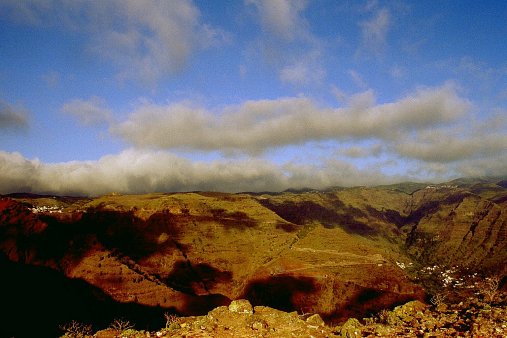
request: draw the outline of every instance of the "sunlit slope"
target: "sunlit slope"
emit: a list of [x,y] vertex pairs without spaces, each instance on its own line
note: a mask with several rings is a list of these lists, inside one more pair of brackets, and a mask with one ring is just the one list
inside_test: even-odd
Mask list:
[[425,186],[404,184],[405,190],[397,186],[342,188],[328,190],[257,194],[187,193],[132,195],[113,194],[91,199],[79,199],[48,196],[18,195],[1,198],[0,207],[0,249],[9,261],[49,268],[67,277],[82,280],[116,302],[158,307],[183,314],[203,313],[232,299],[247,298],[255,305],[266,305],[281,309],[318,312],[328,320],[362,315],[412,299],[425,299],[424,287],[412,282],[412,271],[431,264],[465,267],[478,271],[504,271],[507,262],[505,188],[502,182],[465,182]]

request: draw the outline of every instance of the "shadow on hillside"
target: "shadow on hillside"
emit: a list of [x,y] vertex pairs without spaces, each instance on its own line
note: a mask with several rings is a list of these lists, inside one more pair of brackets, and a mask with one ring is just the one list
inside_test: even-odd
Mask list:
[[136,260],[144,258],[161,251],[167,252],[173,249],[187,252],[188,248],[179,243],[182,232],[187,230],[189,224],[196,224],[210,222],[221,224],[226,229],[244,229],[258,226],[257,222],[245,213],[240,211],[229,212],[222,209],[212,209],[212,215],[205,215],[173,214],[166,210],[154,213],[146,220],[137,217],[133,211],[124,211],[104,210],[99,208],[65,218],[51,215],[41,215],[40,219],[47,223],[47,228],[42,232],[28,236],[18,236],[18,241],[24,247],[29,247],[35,249],[40,258],[46,260],[52,259],[59,260],[65,255],[71,253],[75,262],[79,262],[88,249],[99,242],[110,250],[115,250]]
[[[60,273],[49,268],[13,263],[1,253],[0,258],[0,268],[2,272],[2,277],[0,283],[0,294],[2,301],[2,323],[0,327],[0,337],[59,337],[63,333],[59,326],[75,320],[82,323],[91,324],[95,330],[107,328],[116,319],[124,319],[135,325],[137,329],[156,330],[165,326],[164,312],[179,314],[174,308],[151,307],[133,303],[121,303],[116,301],[99,289],[79,279],[68,279]],[[222,295],[209,294],[204,296],[187,295],[183,297],[185,303],[179,315],[203,315],[216,307],[230,304],[230,299]],[[202,274],[214,268],[199,267]]]
[[201,263],[194,266],[187,261],[180,260],[173,265],[173,269],[169,274],[166,280],[166,284],[173,289],[190,295],[194,295],[205,292],[206,293],[214,286],[220,283],[229,283],[232,279],[232,273],[228,271],[222,271],[213,267],[209,264]]
[[280,229],[284,231],[289,233],[296,232],[302,229],[301,225],[299,225],[292,223],[288,222],[278,221],[276,224],[276,229]]
[[322,314],[322,318],[329,324],[337,324],[347,320],[349,318],[362,318],[372,316],[384,309],[392,309],[397,306],[416,299],[422,300],[422,295],[405,295],[389,291],[368,287],[358,287],[350,298],[349,298],[347,302],[336,308],[336,310],[328,313]]
[[67,278],[60,273],[49,268],[13,263],[1,254],[0,259],[0,267],[2,274],[0,281],[0,288],[2,303],[2,323],[0,327],[0,337],[57,337],[63,333],[58,326],[74,320],[85,323],[93,324],[94,329],[106,328],[114,319],[124,318],[139,327],[156,329],[162,327],[165,323],[163,313],[170,310],[130,303],[119,303],[113,300],[101,290],[81,280]]
[[[333,285],[323,285],[316,279],[309,277],[285,275],[279,275],[264,279],[251,281],[244,291],[243,298],[247,299],[255,306],[267,306],[287,312],[295,311],[299,312],[303,311],[312,313],[319,312],[323,319],[329,324],[338,324],[351,317],[360,318],[376,313],[382,309],[396,306],[415,299],[422,300],[423,294],[402,294],[395,292],[357,285],[351,282],[342,283],[339,290],[325,291]],[[334,310],[322,313],[316,306],[322,307]]]
[[277,309],[289,312],[299,310],[299,305],[296,297],[303,294],[310,294],[316,290],[316,285],[313,278],[305,277],[297,277],[286,275],[280,275],[264,279],[251,281],[245,289],[243,298],[247,299],[255,306],[268,306]]
[[212,209],[211,212],[213,216],[211,219],[205,216],[192,216],[198,221],[213,221],[218,223],[222,225],[227,229],[237,229],[241,230],[247,228],[254,227],[258,226],[258,222],[251,218],[245,213],[241,211],[227,211],[224,209],[219,208],[217,209]]
[[305,200],[296,202],[292,201],[285,201],[279,204],[272,203],[269,199],[258,201],[265,207],[271,210],[285,220],[298,225],[303,225],[307,222],[312,221],[319,221],[324,227],[329,228],[341,227],[349,233],[358,234],[364,236],[373,235],[377,234],[377,230],[369,226],[367,222],[358,221],[359,218],[368,218],[369,215],[358,209],[350,206],[346,206],[339,199],[332,199],[332,207],[327,207],[309,200]]

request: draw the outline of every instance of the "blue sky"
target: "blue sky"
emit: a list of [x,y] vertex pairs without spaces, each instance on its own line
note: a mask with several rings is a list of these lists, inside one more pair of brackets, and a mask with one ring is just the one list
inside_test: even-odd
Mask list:
[[283,190],[288,188],[371,185],[408,180],[441,181],[462,176],[507,175],[507,2],[500,1],[305,1],[291,0],[199,1],[81,0],[0,0],[0,193],[19,191],[61,194],[98,195],[114,191],[126,193],[202,190],[241,191]]

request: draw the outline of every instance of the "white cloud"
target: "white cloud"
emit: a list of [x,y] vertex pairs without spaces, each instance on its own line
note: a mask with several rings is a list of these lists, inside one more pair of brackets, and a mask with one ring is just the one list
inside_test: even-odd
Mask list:
[[371,108],[375,105],[376,99],[375,94],[373,90],[370,89],[365,91],[356,93],[347,97],[346,101],[349,106],[354,108],[354,110],[366,110]]
[[394,180],[376,171],[362,171],[349,164],[335,161],[329,162],[323,167],[290,163],[278,166],[265,160],[253,159],[232,161],[224,160],[209,162],[193,162],[166,152],[127,150],[118,154],[105,156],[96,161],[55,163],[48,164],[35,160],[30,160],[17,153],[0,152],[0,193],[20,192],[21,191],[37,193],[68,195],[83,195],[94,196],[112,192],[129,193],[139,193],[173,191],[224,191],[228,192],[251,191],[280,191],[289,188],[301,188],[305,187],[322,188],[335,185],[366,184],[372,182],[389,182]]
[[368,86],[361,75],[356,71],[354,70],[349,70],[348,73],[350,77],[357,87],[364,89],[368,88]]
[[262,27],[268,34],[273,35],[280,39],[287,40],[292,40],[299,36],[297,35],[306,29],[306,23],[300,14],[306,7],[306,1],[296,0],[246,0],[246,4],[252,4],[258,9]]
[[331,94],[336,98],[338,102],[344,102],[347,100],[348,96],[344,91],[335,85],[331,85],[330,90]]
[[20,153],[9,153],[0,151],[0,193],[22,192],[27,191],[27,192],[32,191],[34,184],[34,180],[40,164],[37,160],[28,161]]
[[61,78],[60,73],[59,73],[55,71],[51,71],[41,76],[41,79],[46,83],[48,87],[53,88],[57,87],[59,85]]
[[258,21],[261,29],[260,34],[249,44],[247,56],[248,61],[258,66],[257,62],[261,60],[277,74],[280,81],[284,84],[288,84],[297,87],[319,87],[326,76],[326,71],[324,65],[326,41],[312,34],[309,23],[304,16],[309,1],[303,0],[245,0],[246,4],[255,9],[254,21]]
[[193,106],[187,102],[166,105],[144,104],[131,113],[127,120],[111,126],[111,132],[137,147],[150,147],[172,149],[177,148],[229,152],[259,153],[271,148],[324,140],[375,139],[390,140],[396,139],[405,134],[451,123],[466,114],[469,109],[469,102],[458,96],[453,86],[448,84],[441,87],[420,89],[400,100],[392,103],[376,104],[373,92],[367,91],[348,98],[348,106],[341,108],[322,108],[310,99],[304,97],[269,100],[248,101],[236,107],[227,107],[218,114]]
[[314,52],[282,68],[280,72],[280,80],[291,85],[300,86],[320,84],[323,80],[325,78],[326,72],[318,61],[319,57],[319,53]]
[[28,127],[28,112],[21,107],[11,105],[7,102],[0,99],[0,130],[4,129],[5,130],[13,129],[17,130],[24,129]]
[[94,48],[99,54],[109,58],[121,68],[124,76],[128,77],[132,75],[132,70],[138,73],[136,75],[145,80],[150,81],[157,80],[163,73],[172,73],[182,69],[194,51],[204,46],[220,36],[211,26],[201,24],[199,10],[189,1],[147,1],[129,0],[117,2],[114,7],[121,15],[121,22],[109,23],[107,32],[96,34]]
[[376,12],[374,17],[369,20],[360,23],[362,38],[360,50],[364,54],[372,53],[376,56],[380,55],[385,48],[386,44],[386,38],[391,22],[391,16],[389,10],[385,9],[381,9]]
[[437,130],[421,133],[415,138],[397,144],[395,148],[398,153],[405,157],[418,159],[427,162],[436,162],[445,163],[466,160],[471,160],[475,158],[495,158],[502,157],[507,155],[507,135],[504,133],[483,133],[479,135],[470,135],[470,130],[466,131],[465,135],[457,135],[449,130]]
[[406,69],[397,65],[395,65],[389,69],[389,74],[392,78],[396,79],[400,79],[406,76]]
[[103,124],[112,122],[112,114],[110,110],[105,107],[105,102],[103,99],[93,96],[89,100],[75,99],[68,102],[63,105],[62,111],[77,118],[83,125],[90,126]]
[[140,79],[148,83],[153,83],[162,77],[180,71],[186,64],[191,55],[201,49],[218,44],[226,38],[226,33],[202,22],[198,8],[189,0],[176,0],[172,1],[156,0],[122,0],[98,1],[72,0],[48,1],[29,0],[25,1],[4,1],[0,5],[9,15],[27,24],[38,25],[62,25],[76,32],[85,34],[89,44],[88,50],[109,60],[118,68],[120,78],[129,78]]

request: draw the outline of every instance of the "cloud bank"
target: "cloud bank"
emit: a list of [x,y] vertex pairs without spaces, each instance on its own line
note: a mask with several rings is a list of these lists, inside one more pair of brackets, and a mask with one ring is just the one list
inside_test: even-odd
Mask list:
[[[401,174],[386,174],[382,169],[382,163],[364,168],[360,168],[347,162],[332,158],[311,164],[292,161],[281,164],[276,164],[265,159],[256,158],[233,160],[193,161],[165,151],[156,151],[129,149],[116,154],[105,156],[95,161],[75,161],[59,163],[44,163],[36,159],[27,159],[20,154],[0,151],[0,194],[19,192],[28,192],[46,194],[81,196],[96,196],[114,192],[136,194],[155,192],[202,191],[245,192],[281,191],[291,188],[308,188],[321,189],[337,186],[379,185],[403,181],[418,181],[422,174],[426,180],[435,182],[465,176],[507,175],[507,156],[503,156],[494,161],[489,158],[470,159],[454,163],[414,162],[399,161],[391,164],[398,168],[402,164],[407,165],[406,172]],[[352,149],[352,156],[361,156],[362,149]]]
[[[374,91],[370,90],[343,97],[344,107],[323,107],[307,97],[291,97],[268,100],[247,101],[237,106],[230,106],[214,111],[197,106],[188,101],[163,105],[144,102],[119,122],[111,118],[113,114],[102,99],[95,97],[85,100],[71,100],[61,108],[85,124],[108,122],[111,135],[121,138],[131,144],[133,148],[92,161],[78,161],[59,163],[45,163],[35,159],[28,159],[17,153],[0,152],[0,193],[23,191],[40,193],[95,196],[112,192],[129,193],[144,193],[156,191],[180,191],[209,190],[232,192],[249,191],[280,191],[290,188],[323,188],[334,186],[374,185],[424,177],[429,180],[443,180],[464,175],[507,175],[506,120],[500,116],[488,121],[473,120],[473,107],[469,101],[460,96],[452,82],[441,86],[420,88],[393,102],[377,103]],[[300,154],[273,162],[266,153],[283,152],[292,147]],[[215,160],[201,161],[191,160],[196,151],[222,154],[210,156]],[[309,151],[319,151],[311,160],[298,161],[298,156],[306,157]],[[188,151],[188,158],[175,154],[176,149]],[[362,165],[349,164],[351,157]],[[228,157],[231,153],[240,156]]]
[[320,188],[345,184],[371,184],[375,182],[389,182],[394,180],[377,171],[362,171],[348,164],[337,161],[330,161],[323,167],[312,165],[300,165],[289,163],[279,166],[263,159],[227,160],[204,162],[193,162],[170,153],[159,151],[143,151],[130,149],[115,155],[105,156],[96,161],[53,163],[47,164],[37,160],[28,160],[18,153],[0,152],[0,193],[27,192],[50,194],[95,196],[113,192],[128,193],[139,193],[175,191],[222,191],[229,192],[252,191],[279,191],[291,188],[301,188],[305,187]]

